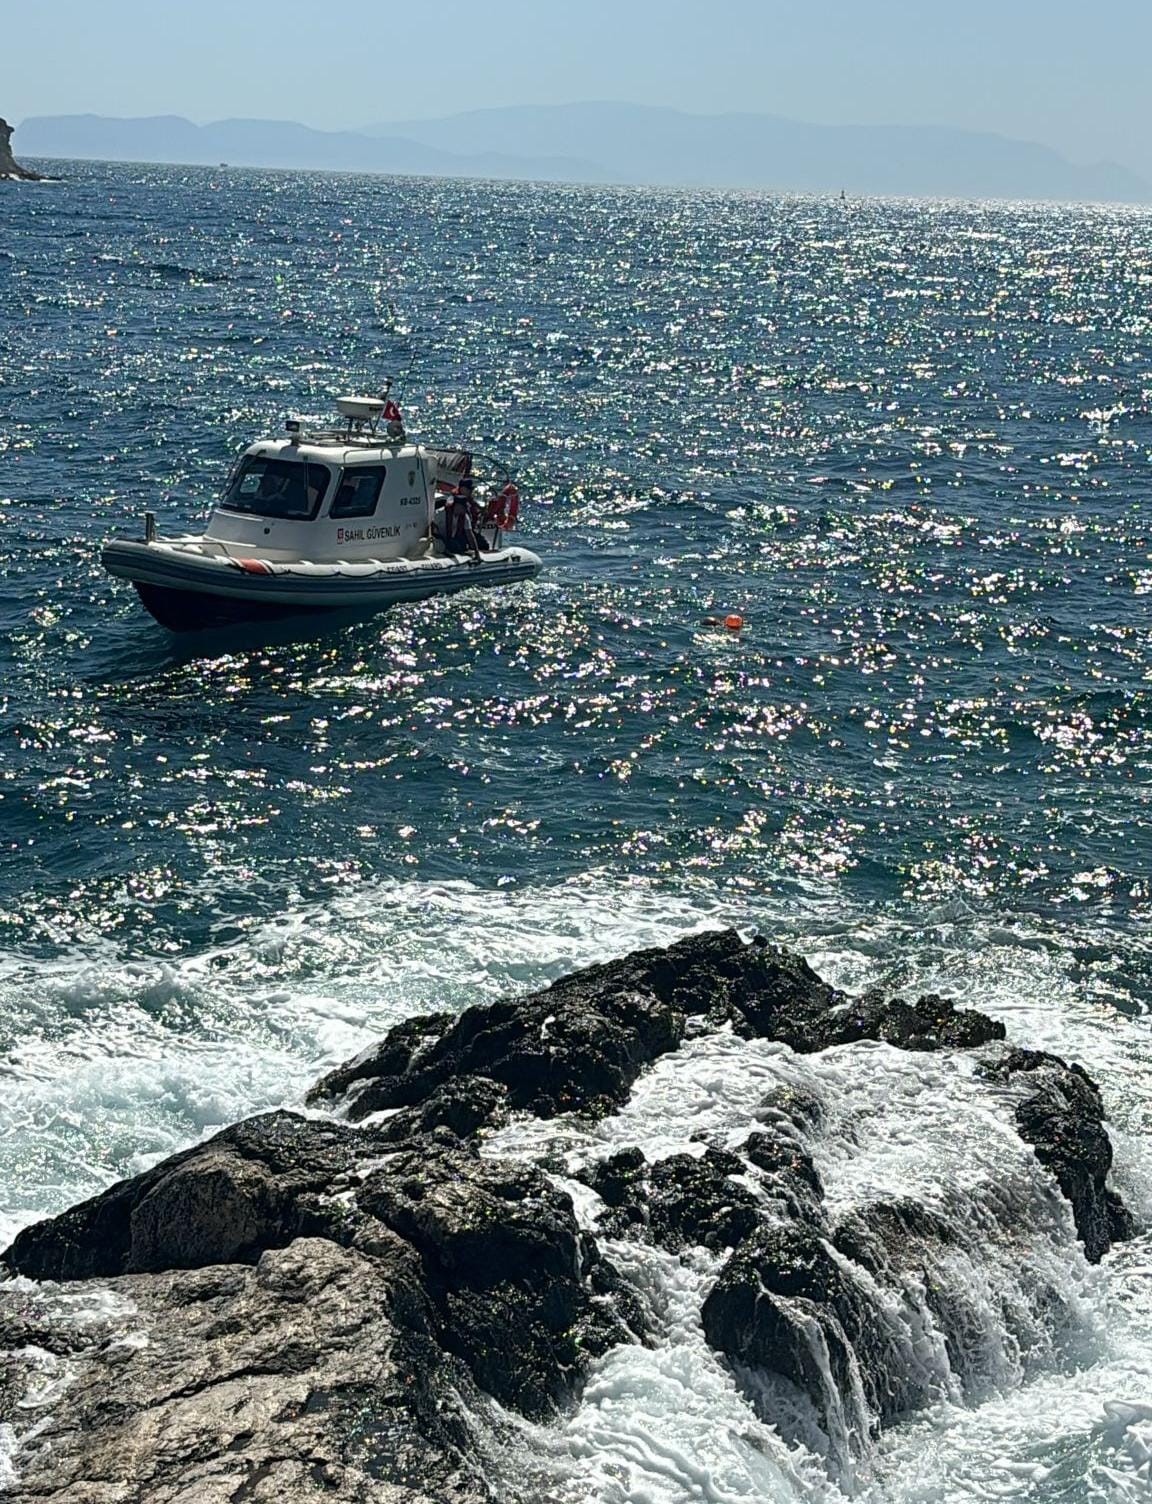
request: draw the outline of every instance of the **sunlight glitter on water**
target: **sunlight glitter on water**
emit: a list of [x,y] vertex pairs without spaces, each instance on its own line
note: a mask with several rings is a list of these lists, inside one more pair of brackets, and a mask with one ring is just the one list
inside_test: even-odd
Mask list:
[[[796,945],[835,983],[952,994],[1004,1019],[1013,1040],[1081,1059],[1099,1080],[1113,1126],[1119,1187],[1141,1217],[1152,1220],[1148,798],[1152,762],[1146,501],[1152,330],[1145,306],[1152,215],[1123,209],[826,200],[80,165],[52,195],[13,197],[0,269],[6,324],[0,441],[0,1016],[7,1080],[0,1153],[11,1228],[252,1110],[298,1099],[313,1075],[415,1010],[477,1001],[702,925],[733,921]],[[98,541],[156,509],[165,527],[195,526],[238,445],[390,370],[413,428],[505,454],[525,491],[525,535],[548,569],[528,590],[406,607],[372,621],[213,642],[170,642],[97,567]],[[1055,1371],[965,1409],[954,1400],[881,1440],[856,1484],[878,1500],[1132,1500],[1148,1482],[1141,1244],[1110,1259],[1091,1288],[1059,1232],[1047,1238],[1087,1316],[1116,1339],[1078,1372]],[[563,1439],[572,1468],[594,1468],[605,1498],[684,1501],[831,1495],[825,1471],[750,1415],[687,1315],[706,1269],[651,1259],[635,1276],[672,1312],[663,1348],[614,1355]],[[822,1086],[843,1108],[844,1142],[826,1147],[830,1180],[918,1174],[930,1193],[933,1155],[963,1178],[941,1103],[964,1115],[962,1079],[886,1077],[912,1131],[881,1116],[892,1160],[852,1154],[851,1083],[826,1066]],[[703,623],[732,609],[745,618],[739,635]],[[695,1097],[662,1108],[670,1136]]]

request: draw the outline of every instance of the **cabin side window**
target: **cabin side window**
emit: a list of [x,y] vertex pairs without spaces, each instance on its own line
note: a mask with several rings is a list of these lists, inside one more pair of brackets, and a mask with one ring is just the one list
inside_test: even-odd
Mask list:
[[386,466],[356,466],[345,469],[330,510],[330,516],[334,518],[366,517],[374,514],[386,474]]
[[330,482],[330,471],[323,465],[258,456],[248,456],[243,459],[220,504],[226,510],[264,517],[294,520],[308,520],[316,516]]

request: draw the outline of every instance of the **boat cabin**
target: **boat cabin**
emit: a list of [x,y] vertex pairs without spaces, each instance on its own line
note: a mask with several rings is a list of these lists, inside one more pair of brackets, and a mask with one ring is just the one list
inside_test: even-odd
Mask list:
[[222,544],[228,552],[257,553],[264,558],[329,560],[411,558],[427,552],[435,503],[436,472],[421,447],[405,442],[401,423],[391,420],[384,435],[377,430],[388,409],[386,399],[351,397],[336,402],[344,424],[331,429],[308,432],[300,419],[288,419],[285,438],[259,441],[247,447],[234,468],[206,530],[206,538]]
[[[331,429],[308,431],[300,419],[288,419],[286,437],[251,443],[236,463],[205,531],[204,540],[236,558],[252,554],[271,561],[306,559],[316,561],[416,559],[434,551],[439,536],[437,507],[461,489],[466,476],[471,489],[474,456],[468,451],[431,449],[407,442],[396,409],[383,398],[349,397],[336,401],[344,423]],[[485,527],[486,547],[497,547],[499,528]],[[503,467],[491,462],[496,483],[510,479]]]
[[340,445],[317,441],[310,436],[307,441],[269,440],[250,445],[239,460],[206,529],[206,538],[262,557],[324,560],[415,557],[426,551],[434,509],[435,474],[420,446]]

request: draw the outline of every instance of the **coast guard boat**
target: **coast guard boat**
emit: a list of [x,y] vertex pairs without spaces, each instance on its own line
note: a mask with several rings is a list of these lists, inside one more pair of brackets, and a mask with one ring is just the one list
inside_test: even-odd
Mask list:
[[146,513],[143,540],[108,540],[100,558],[109,574],[132,582],[147,610],[165,627],[177,631],[336,609],[367,611],[476,586],[506,585],[534,577],[543,566],[536,553],[507,543],[505,535],[516,523],[520,499],[508,471],[501,465],[464,449],[437,449],[407,442],[400,412],[385,392],[381,397],[345,396],[335,402],[341,421],[332,428],[309,431],[301,419],[288,419],[285,436],[252,443],[240,456],[202,534],[158,537],[152,513]]

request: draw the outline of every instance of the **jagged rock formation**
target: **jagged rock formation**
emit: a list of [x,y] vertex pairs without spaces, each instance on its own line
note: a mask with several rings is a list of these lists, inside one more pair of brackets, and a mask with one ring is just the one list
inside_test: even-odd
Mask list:
[[[162,1504],[364,1499],[368,1488],[384,1504],[490,1500],[459,1394],[468,1392],[467,1373],[442,1355],[429,1330],[418,1260],[399,1239],[368,1253],[320,1238],[302,1238],[263,1254],[255,1264],[234,1263],[111,1281],[132,1313],[86,1326],[77,1377],[43,1433],[29,1441],[21,1461],[23,1483],[13,1497],[63,1504],[116,1504],[128,1500]],[[7,1340],[21,1341],[19,1303],[27,1310],[26,1351],[51,1324],[24,1294],[9,1304]]]
[[1097,1263],[1113,1243],[1132,1236],[1132,1218],[1118,1196],[1107,1187],[1106,1179],[1112,1163],[1112,1146],[1103,1127],[1103,1105],[1099,1091],[1083,1068],[1043,1052],[1017,1049],[988,1070],[992,1076],[1003,1080],[1024,1072],[1035,1088],[1015,1112],[1021,1137],[1034,1146],[1041,1162],[1052,1171],[1071,1206],[1088,1258]]
[[[405,1021],[377,1047],[320,1081],[310,1099],[351,1121],[276,1112],[246,1121],[61,1215],[23,1231],[3,1256],[7,1271],[41,1281],[99,1281],[105,1314],[83,1326],[54,1316],[55,1286],[0,1285],[0,1419],[13,1418],[29,1372],[52,1362],[71,1364],[72,1379],[47,1415],[28,1410],[13,1500],[49,1504],[159,1504],[378,1500],[398,1504],[517,1499],[486,1453],[504,1423],[493,1402],[533,1419],[549,1418],[577,1395],[589,1362],[616,1342],[644,1339],[645,1308],[600,1246],[609,1237],[644,1240],[671,1252],[702,1245],[723,1261],[701,1317],[714,1349],[795,1389],[834,1439],[852,1397],[880,1425],[938,1397],[932,1370],[887,1316],[901,1302],[931,1318],[960,1381],[978,1387],[983,1369],[979,1319],[949,1277],[957,1259],[979,1260],[991,1246],[1010,1263],[1035,1229],[1011,1225],[1011,1206],[971,1227],[910,1201],[874,1203],[851,1217],[832,1217],[804,1135],[818,1126],[820,1104],[788,1090],[773,1095],[736,1151],[710,1146],[649,1163],[638,1148],[614,1154],[582,1172],[603,1206],[590,1230],[544,1168],[480,1153],[487,1134],[514,1114],[605,1116],[622,1106],[644,1068],[691,1036],[722,1027],[810,1052],[869,1038],[910,1050],[977,1049],[996,1090],[1023,1080],[1016,1121],[1070,1204],[1090,1258],[1127,1231],[1126,1212],[1104,1183],[1111,1159],[1098,1093],[1081,1071],[1051,1057],[1004,1050],[1000,1024],[935,997],[910,1002],[835,992],[795,955],[721,931],[582,971],[528,997]],[[1057,1292],[1036,1290],[1037,1321],[1059,1319]]]
[[10,144],[13,129],[4,119],[0,118],[0,180],[5,178],[40,181],[41,175],[20,166],[15,160],[12,154]]
[[871,993],[852,998],[823,983],[800,956],[758,943],[746,945],[732,932],[717,932],[580,971],[530,996],[469,1009],[457,1017],[443,1013],[413,1018],[391,1031],[382,1045],[326,1076],[308,1095],[314,1105],[343,1101],[354,1122],[385,1108],[427,1107],[443,1089],[472,1096],[471,1080],[486,1080],[489,1095],[482,1109],[489,1122],[499,1122],[512,1109],[547,1118],[568,1111],[604,1112],[623,1103],[643,1067],[681,1043],[690,1018],[713,1028],[728,1026],[743,1037],[776,1039],[803,1054],[862,1039],[884,1040],[912,1050],[974,1046],[1005,1037],[1002,1024],[931,995],[912,1005]]

